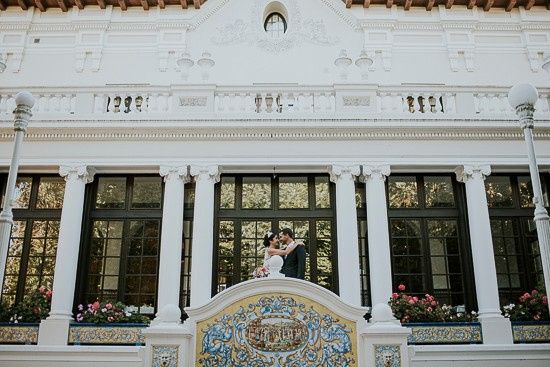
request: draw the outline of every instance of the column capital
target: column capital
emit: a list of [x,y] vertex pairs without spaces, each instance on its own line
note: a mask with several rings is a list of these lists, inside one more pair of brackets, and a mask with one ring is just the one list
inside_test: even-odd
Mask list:
[[386,177],[390,176],[391,170],[390,165],[362,165],[362,174],[361,178],[360,178],[362,182],[367,182],[368,179],[373,179],[385,181]]
[[456,168],[455,173],[459,182],[466,182],[472,179],[478,179],[485,180],[485,178],[491,174],[491,169],[490,165],[464,165]]
[[64,178],[66,182],[76,180],[81,180],[86,184],[92,182],[95,174],[95,168],[91,167],[81,164],[70,164],[66,165],[60,165],[59,170],[59,175]]
[[353,178],[353,176],[360,176],[360,165],[332,165],[329,169],[330,179],[332,182],[336,182],[340,179],[346,177]]
[[160,166],[159,171],[160,176],[163,177],[165,182],[169,180],[175,179],[179,179],[186,183],[190,181],[190,177],[188,173],[188,165],[183,165],[181,166]]
[[190,165],[190,172],[191,176],[195,177],[195,181],[210,180],[214,183],[219,182],[220,178],[220,170],[218,165],[208,165],[204,166],[198,165]]

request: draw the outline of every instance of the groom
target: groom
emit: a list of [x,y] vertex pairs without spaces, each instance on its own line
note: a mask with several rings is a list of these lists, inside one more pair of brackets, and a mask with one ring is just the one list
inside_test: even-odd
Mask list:
[[284,259],[284,263],[281,272],[287,277],[302,279],[306,278],[305,277],[305,271],[306,259],[305,246],[302,244],[297,244],[294,240],[294,235],[292,230],[288,228],[284,228],[281,232],[280,237],[281,241],[285,243],[287,248],[294,248]]

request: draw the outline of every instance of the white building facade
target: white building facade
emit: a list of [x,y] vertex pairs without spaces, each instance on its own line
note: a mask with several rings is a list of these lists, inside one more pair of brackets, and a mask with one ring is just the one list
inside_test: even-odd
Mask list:
[[98,300],[118,300],[162,323],[164,306],[191,307],[191,314],[217,295],[249,279],[263,258],[262,240],[267,231],[289,227],[308,248],[306,279],[338,295],[344,303],[357,307],[386,303],[399,283],[413,294],[433,293],[442,302],[478,312],[484,341],[478,345],[408,346],[408,366],[549,365],[550,349],[547,344],[514,344],[510,322],[501,315],[500,306],[516,300],[521,293],[545,285],[533,217],[528,161],[522,130],[507,99],[508,90],[516,83],[531,83],[539,89],[534,132],[537,156],[545,195],[550,186],[550,76],[541,66],[550,53],[550,11],[536,2],[492,8],[486,4],[409,6],[356,4],[339,0],[210,0],[189,5],[150,4],[146,6],[67,4],[54,8],[39,0],[25,10],[7,3],[0,12],[0,58],[7,66],[0,76],[0,181],[5,188],[13,146],[13,112],[17,92],[27,89],[37,99],[20,156],[13,228],[2,291],[3,302],[16,302],[38,286],[54,287],[50,316],[41,323],[37,346],[0,345],[0,366],[123,366],[152,365],[145,346],[73,346],[66,342],[78,305]]

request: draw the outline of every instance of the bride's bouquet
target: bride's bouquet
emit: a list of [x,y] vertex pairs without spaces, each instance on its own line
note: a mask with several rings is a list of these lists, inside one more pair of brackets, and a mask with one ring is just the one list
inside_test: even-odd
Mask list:
[[263,266],[256,268],[253,273],[253,278],[263,278],[268,276],[269,274],[269,270],[267,267]]

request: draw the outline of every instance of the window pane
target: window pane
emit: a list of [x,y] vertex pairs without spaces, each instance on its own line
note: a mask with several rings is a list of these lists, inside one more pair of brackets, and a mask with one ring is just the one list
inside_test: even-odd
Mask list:
[[283,209],[294,208],[309,208],[308,189],[308,181],[307,177],[279,177],[279,208]]
[[52,177],[44,177],[40,179],[38,191],[38,195],[36,204],[36,208],[43,209],[61,209],[63,205],[65,182],[62,178]]
[[235,209],[235,177],[221,177],[221,186],[220,209]]
[[15,198],[13,208],[16,209],[24,209],[29,207],[30,196],[31,194],[32,178],[28,177],[22,177],[17,179],[16,183],[15,194],[14,192]]
[[454,207],[455,205],[452,182],[451,178],[446,176],[440,177],[424,176],[424,185],[426,197],[426,207]]
[[512,195],[512,189],[510,179],[510,177],[506,176],[490,176],[486,178],[485,183],[487,198],[489,208],[509,208],[514,207]]
[[418,203],[417,186],[416,177],[412,176],[391,176],[388,178],[389,204],[389,208],[414,208],[418,207]]
[[96,208],[103,209],[122,209],[125,207],[126,193],[126,177],[100,177],[98,180],[98,185],[96,201]]
[[162,186],[162,179],[159,177],[136,177],[134,180],[132,200],[132,208],[161,208]]
[[271,178],[267,177],[243,177],[242,194],[242,208],[247,209],[266,209],[271,208]]
[[315,186],[316,208],[330,208],[330,198],[329,181],[328,177],[315,177]]
[[356,182],[355,185],[355,195],[356,207],[359,208],[365,208],[366,206],[366,199],[365,184],[360,182]]

